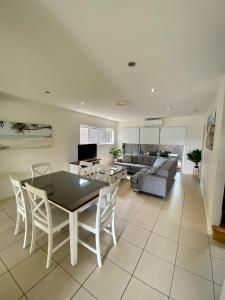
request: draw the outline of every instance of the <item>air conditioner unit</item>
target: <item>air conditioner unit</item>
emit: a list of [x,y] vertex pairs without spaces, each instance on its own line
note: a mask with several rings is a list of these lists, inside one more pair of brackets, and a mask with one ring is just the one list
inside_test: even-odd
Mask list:
[[144,127],[161,127],[163,124],[163,120],[161,119],[145,119],[144,122]]

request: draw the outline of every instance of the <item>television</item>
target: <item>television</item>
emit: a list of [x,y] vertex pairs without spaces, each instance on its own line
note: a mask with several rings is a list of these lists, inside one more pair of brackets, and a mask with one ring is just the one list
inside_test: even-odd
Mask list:
[[79,144],[78,147],[78,160],[85,160],[95,158],[97,157],[97,144]]

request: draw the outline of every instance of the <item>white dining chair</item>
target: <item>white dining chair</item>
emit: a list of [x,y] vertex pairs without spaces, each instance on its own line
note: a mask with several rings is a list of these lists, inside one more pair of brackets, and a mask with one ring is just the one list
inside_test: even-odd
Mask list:
[[17,213],[16,224],[15,230],[14,234],[17,235],[19,231],[19,228],[21,220],[21,218],[24,223],[24,227],[25,231],[24,237],[23,248],[26,248],[28,244],[29,236],[29,227],[30,221],[29,223],[30,217],[30,206],[28,201],[26,201],[26,197],[24,191],[24,190],[20,182],[20,181],[15,179],[10,176],[10,180],[12,185],[15,196]]
[[31,168],[32,177],[34,178],[35,177],[44,175],[49,174],[52,172],[51,163],[47,162],[45,162],[41,163],[31,164],[30,168]]
[[85,177],[90,178],[92,177],[93,165],[92,163],[84,161],[80,161],[79,170],[79,175]]
[[83,229],[95,235],[95,243],[96,245],[94,249],[91,245],[84,241],[79,238],[78,241],[81,244],[97,255],[97,261],[100,268],[102,265],[101,257],[100,236],[101,232],[104,231],[111,235],[113,239],[114,245],[117,245],[115,230],[115,208],[117,193],[119,186],[119,180],[117,182],[109,186],[102,188],[100,192],[98,200],[97,205],[93,205],[87,209],[78,214],[78,226]]
[[37,229],[40,229],[48,235],[48,248],[46,268],[50,268],[49,267],[51,263],[52,254],[69,241],[69,236],[57,245],[58,246],[53,247],[53,235],[69,224],[69,217],[68,213],[62,210],[55,206],[50,206],[47,196],[46,191],[36,188],[26,183],[26,187],[28,194],[30,202],[32,215],[32,237],[31,241],[30,254],[34,251],[37,235]]

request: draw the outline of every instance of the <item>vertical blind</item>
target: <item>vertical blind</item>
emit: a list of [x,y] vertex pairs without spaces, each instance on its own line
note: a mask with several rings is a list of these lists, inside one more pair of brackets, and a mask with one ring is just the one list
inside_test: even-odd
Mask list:
[[186,127],[162,127],[161,130],[161,134],[159,128],[151,127],[145,127],[143,128],[122,128],[121,133],[121,141],[122,143],[139,144],[151,144],[158,145],[159,141],[159,134],[160,136],[160,144],[163,145],[184,145],[185,143]]

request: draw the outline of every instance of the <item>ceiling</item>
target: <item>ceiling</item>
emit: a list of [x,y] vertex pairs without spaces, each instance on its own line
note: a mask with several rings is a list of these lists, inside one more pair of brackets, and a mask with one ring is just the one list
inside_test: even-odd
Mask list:
[[[58,106],[115,120],[128,120],[152,117],[177,116],[200,114],[206,109],[213,97],[220,76],[225,73],[225,0],[115,0],[111,1],[101,0],[92,1],[88,0],[0,0],[0,91],[9,94],[29,100]],[[119,101],[130,101],[131,103],[124,106],[115,105]],[[127,65],[129,61],[136,61],[136,66],[132,68]],[[151,94],[152,87],[156,88],[156,93]],[[50,95],[44,92],[51,91]]]

